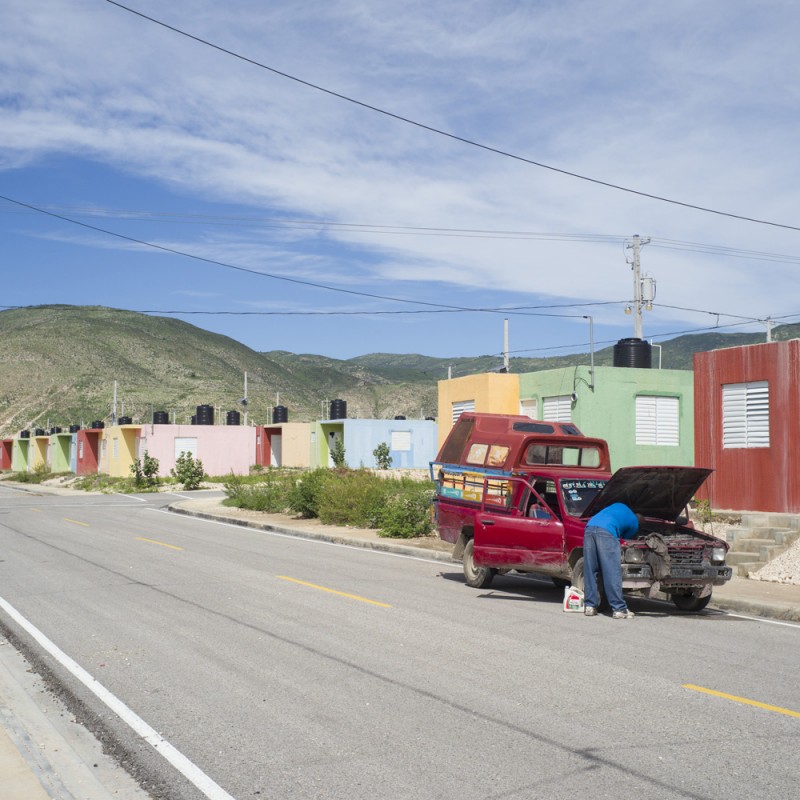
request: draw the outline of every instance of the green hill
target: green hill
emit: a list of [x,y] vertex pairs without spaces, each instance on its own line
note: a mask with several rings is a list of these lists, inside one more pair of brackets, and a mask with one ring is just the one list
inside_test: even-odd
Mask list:
[[[324,416],[330,399],[346,399],[350,417],[379,418],[436,416],[437,381],[447,378],[449,368],[454,377],[499,369],[502,360],[495,356],[445,359],[413,354],[370,354],[347,360],[281,351],[259,353],[230,338],[173,319],[102,307],[42,306],[0,312],[0,433],[8,436],[23,428],[59,426],[110,418],[117,382],[117,413],[141,422],[149,421],[153,410],[166,410],[180,422],[187,422],[199,404],[210,404],[220,412],[243,410],[244,374],[248,379],[248,413],[250,421],[269,422],[276,401],[288,407],[290,421],[307,421]],[[764,334],[711,333],[677,337],[662,344],[661,361],[663,368],[691,369],[693,352],[764,341]],[[517,373],[589,363],[588,353],[549,358],[511,358],[510,371]],[[775,340],[800,337],[800,324],[775,328]],[[596,365],[611,365],[613,357],[612,346],[594,353]]]

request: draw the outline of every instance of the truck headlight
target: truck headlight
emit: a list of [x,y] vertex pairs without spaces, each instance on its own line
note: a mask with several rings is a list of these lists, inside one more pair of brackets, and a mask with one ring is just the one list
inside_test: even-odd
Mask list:
[[623,556],[624,563],[641,563],[644,559],[644,553],[642,549],[634,547],[629,547],[625,549]]
[[726,554],[726,548],[722,547],[714,547],[711,551],[711,559],[712,563],[722,564],[725,560]]

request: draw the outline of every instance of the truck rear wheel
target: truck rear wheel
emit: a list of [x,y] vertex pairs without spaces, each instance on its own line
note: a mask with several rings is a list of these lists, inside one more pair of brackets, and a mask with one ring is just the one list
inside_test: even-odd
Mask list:
[[483,566],[479,567],[474,564],[474,541],[470,538],[465,547],[463,557],[463,570],[467,585],[473,588],[485,588],[490,585],[496,573],[495,569]]
[[687,612],[698,612],[704,609],[709,603],[711,598],[710,594],[703,597],[699,597],[695,595],[687,594],[673,594],[671,598],[673,602],[680,611]]

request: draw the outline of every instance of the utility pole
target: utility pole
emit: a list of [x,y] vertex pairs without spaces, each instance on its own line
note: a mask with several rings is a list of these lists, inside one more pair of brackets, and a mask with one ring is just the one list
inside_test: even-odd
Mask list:
[[503,363],[503,373],[509,373],[509,335],[508,320],[507,317],[504,321],[504,340]]
[[112,426],[115,426],[117,421],[117,382],[115,379],[114,384],[113,406],[112,415]]
[[[627,246],[633,250],[632,265],[634,292],[633,300],[634,334],[635,339],[642,339],[642,307],[644,302],[649,307],[655,296],[655,280],[649,276],[642,278],[640,260],[640,248],[650,242],[650,237],[641,238],[638,234],[633,236],[632,244]],[[626,310],[630,313],[630,308]],[[643,287],[644,282],[647,286]]]
[[245,370],[244,375],[244,396],[243,400],[244,412],[244,426],[246,427],[248,424],[248,416],[247,405],[248,401],[247,394],[247,373]]

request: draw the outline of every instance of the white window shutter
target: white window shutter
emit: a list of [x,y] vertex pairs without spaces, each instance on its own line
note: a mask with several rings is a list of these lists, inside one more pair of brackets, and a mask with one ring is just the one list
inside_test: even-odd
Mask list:
[[747,383],[722,385],[722,410],[723,448],[746,448],[769,447],[769,390],[767,380]]
[[475,400],[467,400],[465,401],[452,402],[452,422],[455,423],[464,412],[475,412]]
[[679,398],[675,397],[655,396],[637,396],[635,400],[635,440],[637,445],[679,446]]
[[543,397],[543,410],[542,419],[547,421],[560,422],[571,422],[571,412],[572,400],[570,395]]

